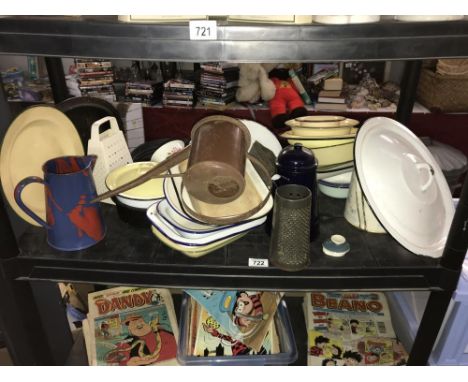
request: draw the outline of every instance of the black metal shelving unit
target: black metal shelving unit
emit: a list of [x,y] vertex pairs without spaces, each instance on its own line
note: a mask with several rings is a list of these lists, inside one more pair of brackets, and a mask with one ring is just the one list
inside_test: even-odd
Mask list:
[[[19,239],[15,239],[4,205],[0,202],[0,322],[5,329],[5,338],[15,364],[66,364],[72,344],[69,334],[57,335],[57,328],[65,326],[55,313],[63,309],[53,282],[69,281],[111,285],[150,285],[181,288],[236,288],[291,291],[326,290],[430,290],[431,294],[409,360],[410,365],[426,364],[458,279],[468,242],[468,184],[465,184],[443,257],[435,259],[415,255],[407,251],[388,235],[369,234],[353,228],[342,218],[344,203],[324,197],[320,199],[321,221],[321,236],[312,247],[310,268],[300,272],[288,273],[274,268],[258,269],[247,267],[248,257],[268,257],[269,238],[261,227],[241,239],[203,258],[193,259],[171,250],[154,238],[149,230],[133,228],[120,221],[112,207],[104,205],[108,234],[102,242],[88,250],[68,253],[54,250],[47,245],[44,231],[30,226]],[[56,102],[66,97],[66,88],[60,70],[60,57],[96,57],[182,61],[293,62],[372,60],[407,60],[401,99],[397,112],[397,119],[406,124],[410,118],[421,63],[420,59],[442,57],[468,57],[468,21],[417,23],[381,22],[376,24],[336,26],[313,25],[307,26],[240,25],[219,23],[217,41],[190,41],[188,25],[125,24],[110,20],[79,20],[75,18],[16,17],[0,19],[0,54],[46,55]],[[320,246],[323,239],[336,232],[344,234],[351,243],[351,252],[343,258],[329,258],[322,254]],[[12,118],[4,94],[0,93],[0,128],[7,129]],[[295,310],[300,309],[300,304],[293,304]]]

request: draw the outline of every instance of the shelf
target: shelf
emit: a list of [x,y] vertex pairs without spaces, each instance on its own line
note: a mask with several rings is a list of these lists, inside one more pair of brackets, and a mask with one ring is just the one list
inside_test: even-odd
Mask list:
[[468,57],[468,21],[432,22],[410,22],[384,21],[372,24],[336,25],[290,25],[234,24],[218,22],[217,40],[190,41],[188,24],[131,24],[108,20],[90,20],[75,18],[37,17],[8,17],[0,19],[0,54],[15,54],[66,57],[98,57],[112,59],[145,59],[194,62],[215,61],[245,62],[250,61],[273,62],[296,62],[370,60],[401,60],[443,57]]
[[[90,249],[73,252],[60,252],[48,246],[44,230],[31,225],[19,241],[20,255],[9,261],[12,273],[19,279],[82,282],[109,285],[146,285],[150,286],[219,289],[281,290],[288,291],[360,289],[374,290],[421,289],[439,290],[449,288],[457,281],[458,274],[453,274],[439,266],[438,260],[422,256],[417,256],[407,251],[387,234],[371,234],[354,228],[343,217],[345,201],[321,196],[319,206],[321,214],[321,235],[313,244],[310,257],[311,263],[308,269],[298,272],[285,272],[273,267],[265,268],[251,268],[247,266],[249,257],[267,258],[270,239],[263,226],[255,230],[233,243],[201,258],[195,259],[168,248],[154,236],[149,229],[137,229],[120,221],[114,206],[102,204],[107,226],[107,234],[105,239]],[[334,232],[346,236],[351,246],[351,252],[341,258],[327,257],[322,252],[320,244]]]

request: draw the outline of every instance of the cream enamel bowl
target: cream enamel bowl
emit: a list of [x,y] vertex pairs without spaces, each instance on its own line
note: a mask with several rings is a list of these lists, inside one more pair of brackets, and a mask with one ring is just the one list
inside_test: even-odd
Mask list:
[[[155,201],[164,197],[163,186],[163,179],[159,178],[152,179],[138,186],[117,195],[116,198],[123,204],[136,208],[147,208],[155,202]],[[106,178],[105,182],[106,186],[110,191],[128,182],[137,178],[153,168],[157,164],[154,162],[135,162],[116,169],[110,172]]]
[[330,127],[316,128],[308,127],[294,126],[290,126],[293,134],[304,137],[326,137],[338,135],[343,135],[351,133],[351,127],[349,126]]

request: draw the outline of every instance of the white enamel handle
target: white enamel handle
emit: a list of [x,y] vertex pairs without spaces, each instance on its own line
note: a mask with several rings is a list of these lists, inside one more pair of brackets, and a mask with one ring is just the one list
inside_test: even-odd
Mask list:
[[427,163],[418,163],[417,162],[416,167],[419,171],[423,170],[427,170],[429,177],[426,183],[422,185],[421,186],[421,191],[425,192],[430,186],[434,180],[434,171],[432,167]]

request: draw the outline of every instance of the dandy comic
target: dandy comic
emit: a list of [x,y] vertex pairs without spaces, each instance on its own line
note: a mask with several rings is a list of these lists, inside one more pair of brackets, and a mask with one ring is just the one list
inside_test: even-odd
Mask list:
[[304,309],[308,331],[308,365],[332,366],[345,365],[388,365],[405,364],[408,354],[397,339],[392,326],[389,308],[384,294],[377,292],[313,292],[305,295]]
[[90,354],[89,359],[91,365],[117,365],[121,366],[134,365],[152,365],[177,364],[176,358],[178,335],[178,328],[170,293],[166,289],[126,287],[120,287],[88,294],[89,307],[87,345]]
[[274,321],[271,322],[266,336],[261,347],[260,351],[257,352],[250,348],[240,341],[231,337],[211,315],[193,299],[191,299],[191,332],[189,337],[192,343],[189,343],[190,355],[199,357],[224,356],[259,355],[279,354],[279,342]]
[[281,293],[271,292],[235,291],[195,290],[186,290],[186,292],[202,306],[204,307],[213,318],[226,332],[230,336],[234,339],[238,340],[256,352],[260,351],[281,298]]

